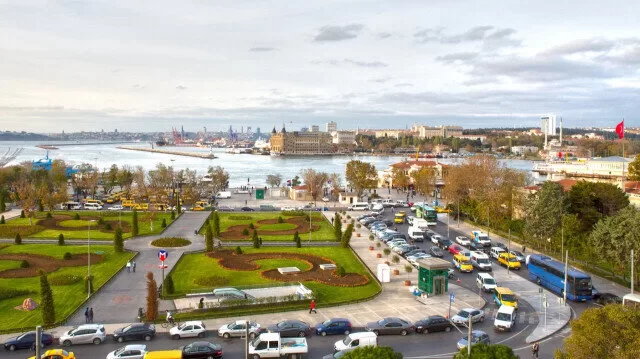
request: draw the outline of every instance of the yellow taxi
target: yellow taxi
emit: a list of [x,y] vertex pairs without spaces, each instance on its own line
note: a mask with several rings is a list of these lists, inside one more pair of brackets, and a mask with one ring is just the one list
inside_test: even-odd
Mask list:
[[473,266],[468,257],[465,256],[461,254],[456,254],[453,258],[452,262],[457,269],[461,272],[466,272],[468,273],[473,271]]
[[494,291],[494,301],[498,307],[505,305],[513,307],[517,310],[518,308],[518,302],[517,298],[513,292],[509,289],[505,287],[496,287]]
[[[48,350],[41,355],[41,359],[74,359],[76,358],[73,352],[67,352],[66,350],[60,349],[50,349],[52,350]],[[28,359],[37,359],[35,358],[37,357],[33,356]]]
[[521,264],[518,260],[516,256],[510,253],[508,253],[504,252],[499,255],[498,260],[499,264],[500,264],[512,270],[520,270],[521,266]]

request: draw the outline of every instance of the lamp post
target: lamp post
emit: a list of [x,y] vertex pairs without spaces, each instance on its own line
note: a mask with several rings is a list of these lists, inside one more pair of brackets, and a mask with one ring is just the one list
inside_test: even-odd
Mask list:
[[91,275],[90,268],[91,264],[90,255],[90,230],[91,224],[92,222],[96,222],[96,220],[89,220],[88,223],[88,231],[87,252],[88,265],[87,286],[87,299],[89,299],[91,292]]

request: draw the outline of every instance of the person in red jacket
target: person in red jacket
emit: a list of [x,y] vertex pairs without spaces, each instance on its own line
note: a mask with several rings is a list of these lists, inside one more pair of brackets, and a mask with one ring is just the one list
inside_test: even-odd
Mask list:
[[312,299],[312,302],[311,300],[309,312],[310,314],[312,311],[317,314],[316,306],[315,304],[315,300]]

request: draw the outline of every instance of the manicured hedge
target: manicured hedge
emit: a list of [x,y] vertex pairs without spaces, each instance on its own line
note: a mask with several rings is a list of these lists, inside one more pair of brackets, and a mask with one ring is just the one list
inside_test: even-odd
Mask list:
[[161,238],[153,241],[150,243],[154,246],[159,247],[178,247],[187,246],[191,244],[191,241],[181,237],[164,237],[166,238]]

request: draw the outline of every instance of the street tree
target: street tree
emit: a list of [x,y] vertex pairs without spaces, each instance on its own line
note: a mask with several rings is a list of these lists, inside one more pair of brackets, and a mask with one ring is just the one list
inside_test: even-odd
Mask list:
[[628,168],[628,174],[629,180],[634,181],[640,181],[640,155],[639,153],[629,165]]
[[378,177],[376,169],[374,165],[370,163],[357,160],[352,160],[347,163],[345,177],[350,187],[354,189],[359,199],[361,197],[366,189],[372,189],[377,187]]
[[282,175],[280,174],[270,174],[268,175],[267,176],[266,183],[271,187],[280,187],[280,186],[282,182]]
[[206,193],[208,197],[216,196],[218,192],[222,191],[226,188],[230,178],[229,174],[223,167],[219,166],[210,166],[207,171],[207,175],[205,177],[211,181],[205,182],[206,186]]
[[412,173],[411,177],[413,180],[414,187],[417,192],[427,197],[435,190],[436,186],[436,170],[432,167],[426,166],[422,166],[419,170]]
[[473,359],[477,358],[488,359],[518,359],[519,357],[513,351],[513,349],[508,346],[501,344],[486,344],[481,343],[472,345],[471,350],[471,356],[468,355],[468,349],[464,348],[454,355],[452,359]]
[[583,232],[590,232],[595,224],[603,217],[613,215],[629,204],[628,198],[624,192],[614,184],[580,181],[573,185],[567,196],[569,212],[577,214],[578,218],[582,223],[582,228]]
[[119,170],[117,164],[112,164],[108,171],[102,172],[102,182],[103,188],[106,194],[110,194],[115,187],[118,186],[118,174]]
[[461,166],[448,166],[443,169],[443,179],[446,184],[444,188],[444,195],[449,203],[455,204],[456,208],[457,217],[459,217],[459,212],[461,203],[467,201],[469,198],[470,190],[468,177],[473,176],[465,167]]
[[341,359],[373,359],[371,358],[380,359],[402,359],[403,355],[401,353],[393,351],[393,348],[385,346],[365,346],[361,347],[357,347],[355,350],[347,352]]
[[562,220],[562,214],[566,212],[564,201],[564,191],[562,186],[556,182],[546,181],[540,190],[528,196],[525,208],[525,217],[526,221],[524,230],[527,237],[531,238],[539,245],[547,244],[547,239],[554,237],[559,228],[561,228]]
[[30,225],[33,225],[33,215],[36,211],[39,198],[39,194],[34,187],[34,184],[30,182],[28,178],[23,178],[15,184],[14,188],[15,192],[13,194],[13,201],[20,205],[20,206],[24,212],[25,216],[29,218]]
[[342,180],[341,176],[337,173],[330,173],[329,176],[328,183],[330,183],[329,191],[330,197],[331,198],[335,198],[337,199],[342,188]]
[[303,170],[301,174],[303,181],[307,188],[307,191],[315,203],[319,197],[322,198],[324,191],[324,185],[327,183],[329,176],[326,172],[318,172],[313,169],[309,168]]
[[570,322],[571,332],[570,336],[565,339],[562,349],[556,351],[555,359],[587,359],[602,358],[615,359],[640,358],[640,318],[640,311],[634,308],[620,305],[607,305],[603,307],[586,309],[580,316]]
[[403,168],[399,168],[395,167],[392,170],[392,182],[393,184],[396,188],[407,189],[408,187],[411,183],[411,178]]
[[146,319],[151,322],[155,321],[158,315],[158,309],[159,305],[158,294],[157,282],[155,281],[154,276],[152,272],[148,272],[146,277],[147,281],[146,314]]

